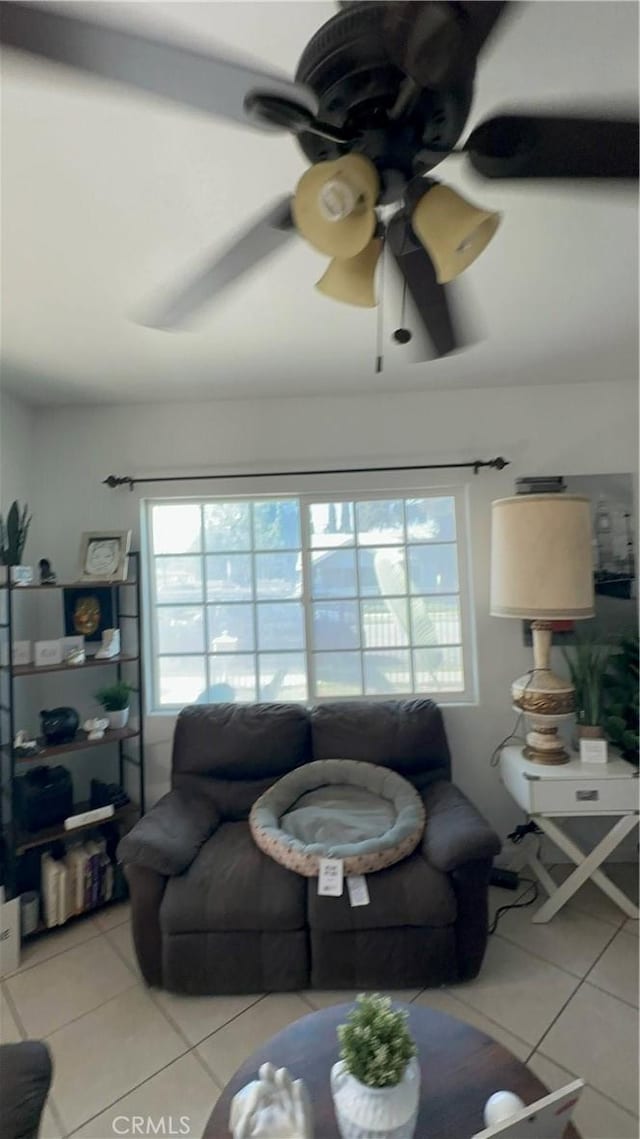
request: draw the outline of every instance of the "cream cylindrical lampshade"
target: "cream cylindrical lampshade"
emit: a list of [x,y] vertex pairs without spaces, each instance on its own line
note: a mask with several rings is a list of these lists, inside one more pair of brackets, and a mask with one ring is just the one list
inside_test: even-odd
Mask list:
[[581,496],[558,494],[519,495],[495,501],[492,506],[491,565],[491,615],[544,620],[590,618],[594,613],[591,514],[589,499]]

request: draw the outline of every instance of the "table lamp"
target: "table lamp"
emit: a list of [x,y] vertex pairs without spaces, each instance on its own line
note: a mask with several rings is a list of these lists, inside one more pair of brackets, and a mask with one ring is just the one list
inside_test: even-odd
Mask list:
[[575,691],[571,682],[553,673],[549,664],[553,620],[586,619],[594,616],[591,516],[590,501],[584,496],[552,493],[514,496],[492,502],[491,561],[491,615],[532,620],[534,666],[530,672],[512,683],[513,707],[523,712],[531,723],[531,730],[527,733],[524,754],[530,760],[545,764],[566,763],[569,757],[558,734],[558,723],[573,717],[575,710]]

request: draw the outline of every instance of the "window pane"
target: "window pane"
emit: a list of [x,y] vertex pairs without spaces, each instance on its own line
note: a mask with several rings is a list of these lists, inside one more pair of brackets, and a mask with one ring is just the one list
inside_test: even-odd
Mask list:
[[208,607],[208,629],[209,649],[214,652],[230,651],[235,652],[250,651],[254,649],[254,639],[253,606],[244,604],[218,605]]
[[326,503],[315,503],[310,506],[309,511],[311,542],[312,547],[333,547],[354,544],[354,507],[352,502],[328,502]]
[[256,569],[256,592],[258,598],[267,599],[271,598],[280,599],[300,597],[302,585],[301,560],[297,553],[270,553],[256,555],[255,559]]
[[157,607],[157,621],[158,651],[162,654],[204,652],[203,608],[173,607]]
[[248,600],[253,597],[251,556],[245,554],[212,555],[206,558],[207,596],[209,601],[242,600]]
[[[210,685],[214,687],[215,693],[226,693],[222,697],[224,701],[235,702],[244,702],[256,700],[255,657],[251,654],[243,655],[209,655],[209,667]],[[221,696],[215,696],[215,700],[219,700]]]
[[354,652],[314,653],[315,682],[316,696],[321,697],[356,696],[362,695],[362,684],[360,654]]
[[410,593],[446,593],[458,591],[457,551],[455,545],[435,545],[431,546],[413,546],[408,548]]
[[372,545],[393,544],[404,540],[403,505],[402,500],[359,501],[356,505],[358,540],[360,544]]
[[173,504],[152,506],[152,529],[154,553],[194,553],[201,550],[201,507],[196,504]]
[[417,649],[414,653],[415,683],[417,691],[437,692],[452,691],[462,691],[464,687],[464,675],[462,649],[457,647],[438,649]]
[[204,658],[192,657],[157,657],[159,701],[160,705],[175,705],[182,706],[196,701],[205,688],[205,667]]
[[304,621],[302,604],[294,602],[258,604],[257,608],[258,642],[260,650],[304,649]]
[[408,541],[454,541],[456,536],[455,517],[455,499],[450,496],[440,498],[412,499],[406,500],[407,529]]
[[377,601],[364,601],[361,605],[362,629],[363,645],[368,648],[390,648],[409,644],[408,630],[409,626],[407,604],[406,598],[396,598]]
[[360,591],[363,596],[375,596],[395,594],[406,594],[407,590],[406,575],[406,565],[404,548],[396,547],[362,549],[358,550]]
[[412,682],[409,655],[409,651],[384,652],[376,651],[363,653],[365,689],[365,695],[380,695],[411,692],[412,688]]
[[320,650],[325,649],[351,649],[360,647],[358,603],[350,602],[332,601],[313,605],[313,647]]
[[235,502],[218,502],[205,505],[204,512],[205,549],[215,551],[249,550],[251,546],[250,511],[250,503],[237,501]]
[[357,592],[356,585],[355,550],[346,550],[326,551],[317,551],[312,554],[312,594],[315,598],[332,597],[354,597]]
[[299,506],[297,500],[286,499],[282,500],[269,499],[264,501],[258,501],[254,503],[254,541],[256,549],[279,549],[300,547]]
[[415,646],[457,644],[461,643],[461,623],[459,597],[431,597],[411,598],[411,615],[412,641]]
[[156,599],[159,603],[182,602],[202,602],[202,560],[199,556],[193,557],[185,557],[161,557],[154,559],[155,565],[155,589]]
[[303,653],[279,653],[277,654],[262,654],[258,657],[260,682],[260,700],[271,701],[307,700],[306,660]]

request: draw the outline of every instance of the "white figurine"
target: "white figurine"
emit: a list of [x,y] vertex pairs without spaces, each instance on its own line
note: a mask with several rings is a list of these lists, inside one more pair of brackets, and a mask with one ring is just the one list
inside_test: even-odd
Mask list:
[[272,1064],[266,1063],[259,1068],[258,1080],[250,1083],[234,1096],[231,1106],[229,1125],[234,1139],[312,1139],[313,1132],[310,1100],[304,1082],[300,1079],[293,1081],[286,1068],[275,1069]]
[[68,651],[65,658],[65,662],[70,665],[80,665],[85,663],[86,657],[84,647],[74,647]]
[[120,630],[116,628],[103,630],[101,647],[95,654],[96,658],[103,659],[108,659],[120,655],[121,648],[120,641]]
[[509,1091],[501,1090],[490,1096],[485,1105],[484,1112],[484,1120],[486,1128],[495,1127],[502,1123],[506,1122],[521,1110],[525,1106],[523,1101],[516,1094]]
[[13,749],[20,755],[29,755],[36,754],[39,750],[39,746],[37,740],[29,736],[28,732],[24,729],[20,729],[15,736],[13,743]]
[[108,719],[102,718],[96,718],[92,719],[88,719],[83,725],[84,730],[87,731],[89,740],[98,740],[103,738],[105,731],[109,725]]

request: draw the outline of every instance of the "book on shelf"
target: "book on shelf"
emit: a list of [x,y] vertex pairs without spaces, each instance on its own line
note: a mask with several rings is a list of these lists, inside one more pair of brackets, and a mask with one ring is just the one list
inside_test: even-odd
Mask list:
[[107,850],[107,844],[104,838],[88,839],[84,844],[75,844],[65,852],[64,856],[57,858],[50,853],[43,854],[41,858],[41,891],[44,920],[48,928],[65,923],[70,917],[77,916],[111,900],[114,889],[114,867]]

